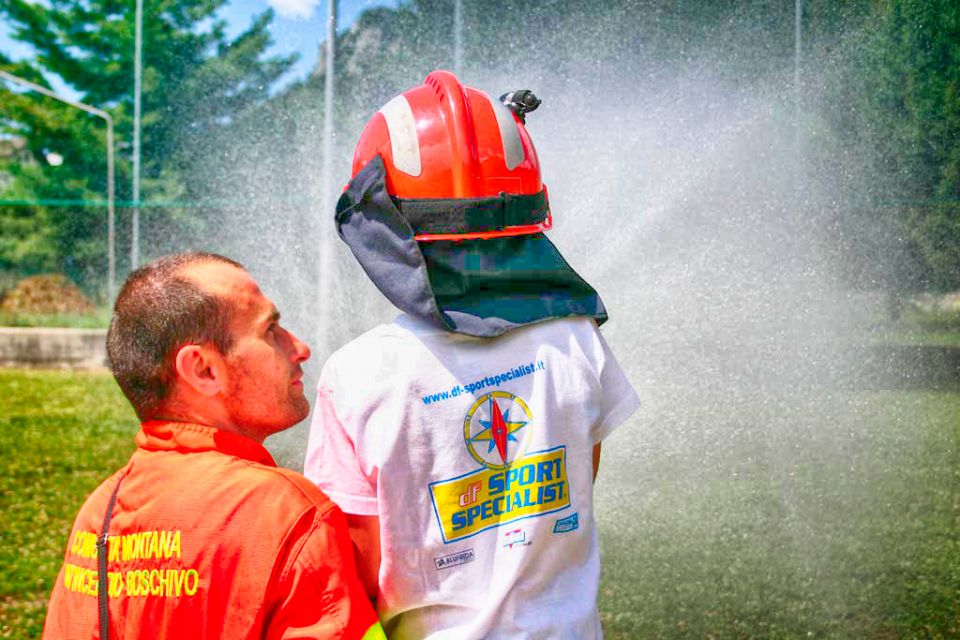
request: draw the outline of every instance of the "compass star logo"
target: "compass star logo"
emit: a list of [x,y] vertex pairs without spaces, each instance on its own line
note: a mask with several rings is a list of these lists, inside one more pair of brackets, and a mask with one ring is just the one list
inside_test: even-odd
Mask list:
[[493,391],[479,397],[471,407],[464,420],[464,437],[467,448],[472,457],[485,466],[492,469],[504,469],[525,452],[532,418],[529,408],[521,398],[504,391]]

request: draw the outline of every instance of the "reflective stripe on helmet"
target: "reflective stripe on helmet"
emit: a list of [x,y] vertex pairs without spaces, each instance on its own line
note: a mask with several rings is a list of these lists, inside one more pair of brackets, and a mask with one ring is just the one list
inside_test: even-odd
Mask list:
[[516,194],[533,194],[543,189],[539,163],[533,142],[518,116],[498,100],[477,89],[462,85],[452,73],[436,70],[428,75],[422,84],[406,91],[389,102],[374,114],[362,131],[355,150],[352,170],[354,176],[378,154],[384,157],[390,195],[401,198],[430,199],[490,197],[502,192]]
[[511,171],[525,159],[524,149],[513,113],[506,105],[483,94],[491,104],[498,124],[503,145],[506,168]]
[[399,95],[392,99],[379,110],[385,119],[389,133],[393,164],[396,169],[412,176],[419,176],[421,172],[421,159],[415,119],[411,106],[404,95]]

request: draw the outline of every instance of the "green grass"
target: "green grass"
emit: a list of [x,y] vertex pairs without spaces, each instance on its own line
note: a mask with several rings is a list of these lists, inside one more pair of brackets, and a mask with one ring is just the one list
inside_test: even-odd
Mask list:
[[[960,638],[960,394],[906,391],[815,392],[785,396],[648,390],[640,414],[606,444],[598,486],[598,516],[604,561],[600,600],[601,614],[608,638]],[[45,604],[61,562],[72,519],[87,494],[130,456],[137,421],[108,374],[0,371],[0,452],[4,470],[0,500],[0,638],[33,638],[41,632]]]
[[896,344],[919,345],[943,347],[960,347],[960,330],[955,331],[945,330],[921,330],[909,329],[901,330],[889,334],[883,335],[880,341]]
[[960,347],[960,310],[955,311],[924,312],[914,308],[906,311],[897,326],[890,334],[882,335],[881,339],[889,342],[935,346],[941,346]]
[[894,342],[904,342],[908,344],[917,344],[933,346],[960,347],[960,331],[955,332],[908,332],[900,335],[895,338]]
[[653,400],[644,428],[656,432],[629,445],[608,445],[599,483],[603,576],[600,602],[607,638],[960,638],[960,394],[921,392],[823,392],[792,397],[746,396],[713,397],[675,392]]
[[19,327],[52,327],[75,328],[107,328],[109,324],[110,312],[107,308],[97,309],[93,314],[35,314],[0,312],[0,326]]
[[33,372],[0,370],[0,455],[4,472],[0,477],[0,609],[0,638],[37,638],[42,628],[46,602],[60,566],[73,518],[86,496],[107,476],[124,463],[134,448],[132,439],[137,429],[137,421],[112,378],[102,373]]

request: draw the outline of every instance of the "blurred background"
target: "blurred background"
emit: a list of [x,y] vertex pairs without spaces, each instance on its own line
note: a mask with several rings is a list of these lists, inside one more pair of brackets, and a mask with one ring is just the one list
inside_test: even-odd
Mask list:
[[[16,326],[105,327],[114,290],[131,268],[172,250],[220,251],[245,263],[281,310],[288,326],[311,343],[310,380],[336,346],[395,315],[334,235],[333,212],[360,128],[388,100],[440,67],[494,96],[529,87],[544,103],[526,122],[539,154],[554,216],[552,238],[574,268],[598,289],[612,315],[603,332],[638,390],[644,407],[607,442],[596,491],[604,564],[601,610],[608,637],[777,638],[960,638],[960,6],[953,0],[544,1],[420,0],[401,2],[290,0],[0,0],[0,322]],[[23,428],[38,455],[11,459],[3,496],[9,523],[40,524],[45,537],[29,543],[53,551],[23,554],[22,528],[5,525],[0,608],[0,637],[31,637],[38,627],[73,513],[84,495],[128,455],[135,424],[108,376],[29,373],[3,378],[9,402],[0,432],[9,451],[23,451]],[[307,435],[305,423],[267,442],[281,464],[300,469]],[[79,430],[115,454],[72,459],[62,449]],[[114,406],[92,425],[72,414]],[[62,499],[62,516],[36,506]],[[58,430],[76,418],[82,425],[66,435]],[[80,496],[61,499],[66,483]]]

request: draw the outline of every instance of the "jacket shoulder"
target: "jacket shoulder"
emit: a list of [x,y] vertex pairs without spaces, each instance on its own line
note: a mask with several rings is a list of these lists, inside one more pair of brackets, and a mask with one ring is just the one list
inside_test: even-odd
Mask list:
[[304,509],[315,507],[320,514],[332,509],[335,505],[320,489],[302,474],[292,470],[280,467],[269,467],[252,463],[249,472],[251,491],[268,493],[276,501],[286,503],[290,506],[298,505]]

